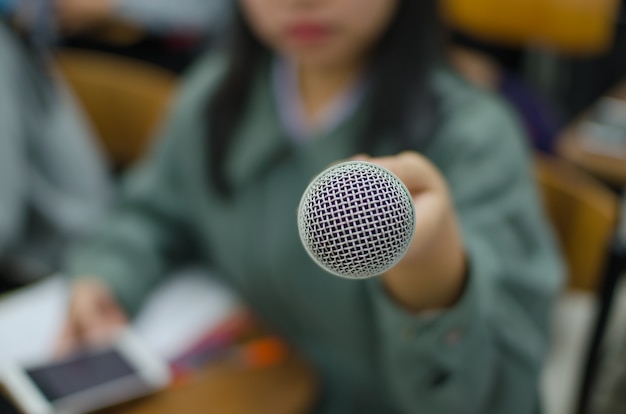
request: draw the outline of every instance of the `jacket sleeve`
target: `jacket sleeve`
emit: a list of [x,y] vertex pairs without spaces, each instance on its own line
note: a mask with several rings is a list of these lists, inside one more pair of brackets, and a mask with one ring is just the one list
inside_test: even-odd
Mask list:
[[159,282],[178,259],[182,260],[185,250],[190,245],[185,241],[186,221],[186,204],[182,201],[181,188],[175,160],[178,154],[174,132],[175,122],[166,132],[152,153],[133,171],[126,177],[122,185],[120,200],[109,216],[95,232],[94,239],[72,251],[68,258],[66,270],[71,277],[94,276],[100,278],[111,288],[127,310],[132,313],[137,311],[145,296],[155,284]]
[[423,412],[438,413],[494,414],[533,413],[538,403],[538,380],[548,340],[548,323],[551,305],[560,285],[562,269],[554,243],[542,214],[520,128],[502,106],[493,100],[481,97],[456,108],[434,143],[430,155],[446,177],[455,201],[469,264],[467,284],[462,298],[452,309],[431,315],[413,315],[397,306],[385,292],[379,280],[371,285],[381,344],[380,356],[384,373],[395,401],[399,402],[401,412],[414,412],[416,406]]
[[21,98],[15,82],[17,73],[16,56],[11,53],[12,47],[5,40],[6,33],[0,24],[0,261],[7,255],[8,251],[17,241],[23,230],[25,217],[26,191],[27,186],[25,181],[27,176],[22,119],[19,113],[21,105]]
[[152,150],[123,181],[118,204],[96,232],[93,241],[78,248],[68,255],[66,272],[70,277],[91,276],[99,277],[112,289],[125,308],[132,314],[136,313],[148,292],[176,266],[196,258],[193,228],[190,224],[190,214],[184,175],[187,162],[185,158],[190,151],[190,145],[197,145],[193,141],[200,133],[193,126],[198,125],[204,103],[221,72],[221,59],[202,59],[184,83],[169,120]]

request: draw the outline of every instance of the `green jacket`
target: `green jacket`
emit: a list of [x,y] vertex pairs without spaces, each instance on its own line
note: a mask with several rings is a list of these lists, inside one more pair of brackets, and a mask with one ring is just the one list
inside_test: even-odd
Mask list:
[[[260,74],[253,91],[251,101],[226,163],[227,178],[235,190],[232,199],[222,199],[206,176],[206,148],[205,103],[219,81],[225,66],[217,57],[200,63],[186,82],[167,128],[150,156],[127,178],[123,200],[94,243],[81,249],[69,262],[72,275],[95,274],[106,280],[129,311],[134,312],[150,290],[182,260],[200,260],[217,271],[267,323],[316,363],[326,388],[318,413],[534,414],[538,406],[538,380],[547,346],[549,310],[560,286],[561,268],[556,249],[539,205],[520,128],[500,103],[444,70],[435,75],[432,82],[442,104],[442,118],[424,154],[436,164],[448,180],[459,216],[470,263],[469,281],[463,297],[455,307],[437,316],[413,315],[400,308],[386,294],[379,278],[356,282],[327,275],[307,255],[299,240],[296,218],[299,200],[310,179],[331,163],[357,154],[356,135],[365,115],[361,109],[336,129],[299,147],[287,139],[278,120],[269,72]],[[390,138],[373,155],[392,154],[400,150]]]

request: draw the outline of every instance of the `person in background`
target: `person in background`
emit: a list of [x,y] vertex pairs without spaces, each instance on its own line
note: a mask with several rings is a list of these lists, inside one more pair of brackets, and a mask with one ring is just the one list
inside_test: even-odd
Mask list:
[[46,54],[46,23],[39,19],[46,15],[35,2],[0,0],[0,290],[30,282],[57,270],[64,251],[72,242],[84,236],[104,212],[113,193],[106,165],[82,116],[62,82],[55,73]]
[[554,106],[527,82],[523,78],[521,71],[521,65],[523,53],[521,49],[517,50],[497,47],[477,41],[467,36],[457,34],[450,51],[450,57],[456,68],[465,78],[476,85],[498,94],[510,105],[522,122],[534,149],[550,154],[555,152],[555,144],[563,125],[562,118]]
[[[547,347],[550,309],[562,283],[562,263],[538,200],[522,128],[501,101],[461,79],[444,60],[444,37],[436,0],[238,0],[235,41],[226,54],[211,54],[199,62],[187,79],[170,120],[153,152],[126,179],[121,202],[92,242],[81,247],[68,258],[67,273],[74,280],[66,326],[59,344],[60,353],[113,336],[136,312],[149,292],[182,262],[200,261],[212,268],[249,303],[255,313],[314,363],[324,386],[316,413],[537,414],[540,406],[538,381]],[[373,162],[390,169],[404,182],[414,197],[417,220],[415,238],[401,263],[383,275],[359,281],[341,279],[327,274],[310,259],[299,240],[296,217],[299,201],[311,178],[336,161],[353,158]]]
[[[593,393],[590,404],[592,408],[590,412],[597,414],[618,414],[626,412],[626,398],[624,391],[626,384],[626,339],[623,335],[623,330],[621,327],[622,336],[616,344],[615,350],[610,353],[610,357],[605,357],[601,365],[600,373],[598,376],[597,385],[592,389]],[[623,258],[626,253],[626,198],[623,198],[621,204],[620,225],[617,232],[617,236],[620,244]],[[626,259],[622,262],[626,269]]]
[[110,19],[121,19],[138,25],[152,31],[159,32],[186,30],[206,33],[217,32],[225,22],[231,2],[227,0],[180,0],[176,1],[160,0],[52,0],[55,4],[55,8],[59,23],[64,30],[70,32],[78,32],[86,30]]
[[[151,62],[177,72],[183,71],[203,50],[221,43],[229,26],[232,4],[232,0],[48,0],[54,2],[54,11],[58,19],[60,28],[64,38],[63,45],[71,47],[94,49],[105,52],[120,54]],[[116,23],[134,28],[128,39],[120,41],[98,35],[100,29],[115,26]]]

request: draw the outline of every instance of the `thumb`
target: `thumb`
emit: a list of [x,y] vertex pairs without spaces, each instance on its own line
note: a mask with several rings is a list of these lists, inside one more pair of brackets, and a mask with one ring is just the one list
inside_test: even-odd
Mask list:
[[445,181],[435,166],[426,158],[414,151],[406,151],[395,156],[376,158],[369,159],[369,161],[389,170],[393,173],[403,182],[414,197],[425,192],[435,190],[444,192],[447,188]]

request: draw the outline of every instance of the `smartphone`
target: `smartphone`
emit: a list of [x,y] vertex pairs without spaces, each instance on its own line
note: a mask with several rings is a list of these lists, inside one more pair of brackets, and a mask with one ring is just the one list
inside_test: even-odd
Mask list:
[[7,393],[20,410],[25,414],[79,414],[111,406],[155,392],[167,386],[170,381],[170,371],[166,363],[148,351],[131,331],[125,331],[113,346],[82,353],[63,360],[31,367],[10,366],[0,370],[0,379]]

